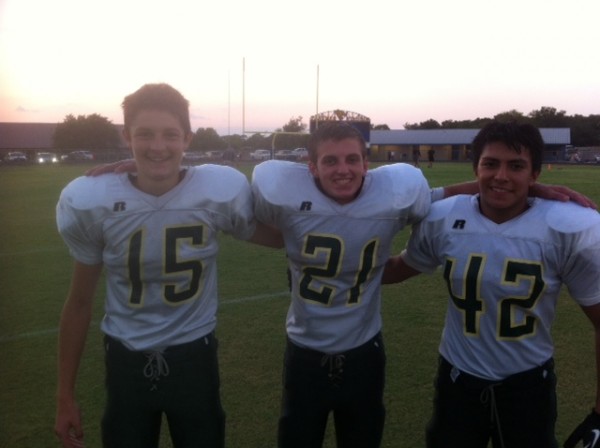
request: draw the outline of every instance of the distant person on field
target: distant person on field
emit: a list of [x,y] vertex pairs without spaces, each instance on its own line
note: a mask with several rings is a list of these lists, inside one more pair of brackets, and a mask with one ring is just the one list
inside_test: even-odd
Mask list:
[[243,174],[229,167],[207,165],[186,169],[181,166],[183,155],[193,136],[190,125],[188,100],[168,84],[147,84],[125,98],[122,104],[124,116],[123,135],[133,154],[137,174],[113,174],[75,179],[63,190],[57,208],[58,228],[75,261],[71,285],[61,316],[59,339],[57,405],[55,431],[63,447],[83,447],[82,415],[75,396],[76,378],[92,316],[93,301],[102,272],[106,275],[105,314],[101,324],[104,340],[107,400],[102,425],[102,444],[108,448],[157,448],[162,416],[166,417],[174,447],[222,448],[224,444],[225,415],[221,406],[219,372],[215,334],[217,303],[217,233],[221,231],[242,239],[264,244],[272,241],[254,219],[250,186]]
[[235,151],[231,148],[227,148],[223,153],[223,160],[225,165],[234,166],[235,164],[236,159],[236,155]]
[[420,156],[420,151],[418,148],[414,148],[412,151],[412,156],[413,164],[416,168],[417,167],[419,166]]
[[432,149],[429,149],[427,153],[428,155],[428,167],[431,168],[433,167],[435,154],[435,149],[431,148]]
[[579,153],[580,152],[576,151],[571,155],[570,160],[570,162],[577,163],[581,162],[581,158]]
[[[427,428],[427,448],[487,448],[490,439],[494,447],[515,448],[557,448],[555,425],[557,415],[556,388],[551,330],[561,286],[566,285],[571,295],[592,322],[596,347],[597,374],[600,379],[600,215],[594,210],[576,205],[527,197],[541,172],[544,143],[538,130],[530,125],[493,122],[484,127],[473,140],[473,165],[480,192],[477,196],[457,196],[434,203],[427,217],[414,228],[406,248],[401,255],[390,259],[384,275],[384,283],[400,281],[422,272],[433,273],[438,267],[447,283],[448,305],[445,324],[439,349],[440,355],[432,417]],[[573,447],[578,438],[583,438],[587,447],[600,447],[600,393],[598,391],[592,412],[566,446]]]

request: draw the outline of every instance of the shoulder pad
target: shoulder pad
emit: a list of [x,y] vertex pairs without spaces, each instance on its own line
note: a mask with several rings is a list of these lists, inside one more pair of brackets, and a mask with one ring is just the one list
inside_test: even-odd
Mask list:
[[394,164],[386,165],[368,171],[366,175],[371,176],[377,181],[381,180],[386,187],[390,189],[387,193],[391,193],[394,202],[393,204],[395,208],[406,208],[418,202],[426,201],[426,208],[429,208],[430,198],[430,190],[427,181],[420,170],[406,163],[398,163]]
[[281,204],[289,201],[290,185],[296,191],[302,191],[310,182],[314,184],[313,178],[306,164],[287,161],[269,160],[256,165],[253,172],[252,179],[252,184],[254,191],[271,203],[276,204]]
[[470,196],[466,195],[457,195],[437,201],[431,204],[431,207],[429,213],[426,217],[425,220],[429,222],[437,221],[443,219],[448,216],[460,200],[469,201]]
[[216,202],[228,202],[239,195],[244,190],[249,190],[249,183],[247,177],[242,173],[234,168],[228,166],[209,164],[192,167],[191,170],[193,176],[192,180],[195,184],[194,188],[201,192],[203,196]]
[[548,225],[552,229],[562,233],[570,233],[579,232],[600,225],[600,214],[596,210],[578,205],[572,202],[542,201],[537,199],[548,207],[546,216]]
[[127,176],[127,174],[116,174],[111,173],[98,176],[82,176],[75,179],[68,184],[63,190],[61,194],[61,202],[69,204],[69,206],[75,209],[90,209],[102,204],[107,195],[105,191],[120,177]]

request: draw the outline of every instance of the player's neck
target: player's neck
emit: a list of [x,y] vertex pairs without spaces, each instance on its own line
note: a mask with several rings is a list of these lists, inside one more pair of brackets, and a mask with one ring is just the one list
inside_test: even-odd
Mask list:
[[129,176],[129,180],[136,188],[145,193],[157,197],[167,193],[178,185],[185,176],[187,170],[181,170],[178,174],[178,176],[173,178],[158,179],[154,179],[132,175],[131,173]]
[[506,208],[497,208],[493,207],[481,200],[481,197],[478,197],[479,209],[482,215],[491,221],[497,224],[501,224],[516,218],[527,211],[530,207],[529,201],[525,200],[525,201]]

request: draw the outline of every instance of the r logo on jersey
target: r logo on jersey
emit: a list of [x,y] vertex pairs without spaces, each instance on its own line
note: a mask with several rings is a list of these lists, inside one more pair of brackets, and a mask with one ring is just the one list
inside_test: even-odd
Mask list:
[[456,219],[452,227],[454,229],[464,229],[466,222],[466,220],[458,219],[457,221]]
[[122,201],[118,202],[115,202],[113,205],[113,211],[116,212],[121,211],[125,211],[126,207],[126,203]]
[[310,211],[312,208],[312,202],[310,201],[303,201],[300,206],[300,211]]

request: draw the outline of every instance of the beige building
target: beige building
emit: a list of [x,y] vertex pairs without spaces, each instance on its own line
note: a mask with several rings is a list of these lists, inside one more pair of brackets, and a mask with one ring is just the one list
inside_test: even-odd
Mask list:
[[[480,129],[435,129],[433,130],[370,130],[370,150],[369,159],[375,161],[400,161],[411,162],[413,151],[419,151],[421,161],[427,161],[427,154],[430,149],[434,150],[435,161],[469,161],[470,147],[472,140]],[[564,160],[565,149],[571,144],[570,128],[542,128],[540,131],[546,145],[544,161]]]

